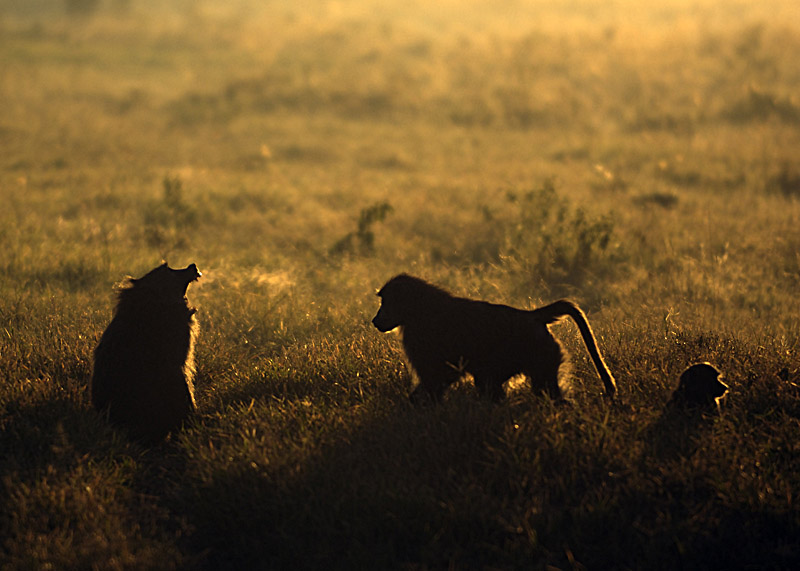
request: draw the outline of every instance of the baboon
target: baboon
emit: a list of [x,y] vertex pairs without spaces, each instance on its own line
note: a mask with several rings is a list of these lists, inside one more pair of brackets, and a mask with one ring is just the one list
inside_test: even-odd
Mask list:
[[382,333],[401,327],[403,347],[419,382],[409,398],[417,402],[424,395],[435,401],[440,401],[446,388],[467,373],[471,375],[480,394],[497,401],[505,396],[503,385],[510,378],[520,374],[526,375],[537,392],[545,392],[554,399],[561,400],[563,395],[558,382],[559,369],[565,357],[562,348],[547,326],[565,316],[572,316],[578,327],[608,396],[613,397],[617,386],[597,347],[595,338],[583,312],[571,301],[564,299],[531,311],[454,296],[440,288],[410,275],[400,274],[387,282],[377,294],[381,299],[381,306],[371,323]]
[[668,405],[672,407],[693,408],[703,408],[719,411],[719,400],[728,391],[728,386],[720,380],[724,376],[717,368],[708,362],[692,364],[680,376],[678,387],[673,393]]
[[112,320],[104,332],[94,352],[94,366],[91,384],[91,398],[94,408],[107,416],[111,423],[125,428],[132,439],[153,444],[164,439],[169,433],[179,428],[195,409],[193,378],[194,372],[194,344],[197,333],[196,308],[190,307],[185,296],[189,284],[202,276],[194,263],[177,271],[164,263],[138,279],[128,277],[126,286],[118,290],[118,300]]

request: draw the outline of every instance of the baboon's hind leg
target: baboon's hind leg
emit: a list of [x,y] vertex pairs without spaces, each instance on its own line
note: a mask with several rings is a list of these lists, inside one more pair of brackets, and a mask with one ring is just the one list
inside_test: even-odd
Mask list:
[[524,372],[530,378],[533,391],[540,394],[547,394],[554,400],[561,400],[563,395],[559,385],[559,371],[564,359],[563,351],[559,342],[548,333],[547,338],[539,340],[529,366]]

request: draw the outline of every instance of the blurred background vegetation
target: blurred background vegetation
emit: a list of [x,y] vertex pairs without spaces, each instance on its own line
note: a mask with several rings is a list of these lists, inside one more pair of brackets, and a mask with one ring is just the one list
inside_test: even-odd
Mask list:
[[[791,567],[800,561],[798,512],[800,419],[797,292],[800,284],[800,9],[794,1],[667,0],[655,6],[629,0],[506,1],[269,1],[32,0],[0,3],[0,448],[0,568],[222,568],[229,567],[562,568]],[[400,270],[415,273],[461,294],[524,307],[568,295],[585,307],[621,389],[620,402],[608,405],[571,324],[554,328],[572,353],[574,407],[559,408],[516,389],[504,405],[481,403],[467,381],[440,408],[415,410],[404,403],[411,383],[396,336],[382,336],[369,327],[380,285]],[[203,328],[197,351],[199,422],[162,447],[148,450],[127,442],[93,415],[86,392],[93,349],[112,312],[114,284],[156,266],[164,258],[175,268],[195,261],[205,276],[188,291]],[[732,392],[720,419],[666,419],[661,410],[685,365],[708,359],[725,371]]]

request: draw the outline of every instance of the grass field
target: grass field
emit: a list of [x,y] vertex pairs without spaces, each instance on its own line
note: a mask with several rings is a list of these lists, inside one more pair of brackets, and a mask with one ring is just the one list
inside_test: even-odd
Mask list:
[[[499,8],[479,0],[294,2],[110,1],[65,14],[64,4],[42,0],[0,6],[0,569],[723,569],[791,569],[800,565],[800,70],[800,9],[794,0],[757,3],[667,0],[652,8],[638,2],[508,0]],[[405,398],[412,384],[397,334],[381,335],[368,323],[378,306],[376,289],[401,270],[419,275],[456,293],[527,308],[568,295],[585,308],[620,389],[618,401],[608,403],[573,325],[552,327],[572,355],[571,405],[559,406],[516,383],[504,404],[484,403],[467,380],[452,389],[441,406],[412,407]],[[188,290],[202,329],[197,348],[197,420],[180,434],[151,449],[129,442],[99,419],[88,402],[93,349],[112,315],[114,286],[127,275],[140,276],[164,259],[176,268],[195,262],[205,275]],[[730,390],[719,417],[669,415],[663,409],[682,369],[696,361],[711,361],[724,371]]]

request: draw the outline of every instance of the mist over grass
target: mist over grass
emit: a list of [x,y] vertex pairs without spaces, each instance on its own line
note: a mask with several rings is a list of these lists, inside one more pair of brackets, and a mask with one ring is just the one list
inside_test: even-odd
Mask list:
[[[508,2],[498,9],[483,2],[242,2],[102,2],[80,8],[44,1],[0,7],[0,506],[0,568],[499,568],[793,568],[799,563],[800,375],[798,311],[800,220],[800,36],[795,2],[667,2],[653,8],[637,2]],[[480,401],[468,380],[451,390],[442,407],[412,408],[405,400],[412,383],[397,335],[381,335],[368,323],[379,304],[373,292],[401,270],[420,275],[457,293],[526,308],[567,295],[584,306],[621,392],[613,405],[600,398],[600,383],[571,324],[553,326],[572,355],[572,404],[560,407],[517,386],[500,406]],[[93,413],[88,396],[92,351],[111,317],[114,285],[128,275],[140,276],[164,259],[177,268],[195,261],[204,277],[188,290],[202,329],[197,348],[197,422],[152,450],[128,442]],[[719,417],[672,416],[663,409],[685,366],[706,359],[724,371],[730,391]]]

